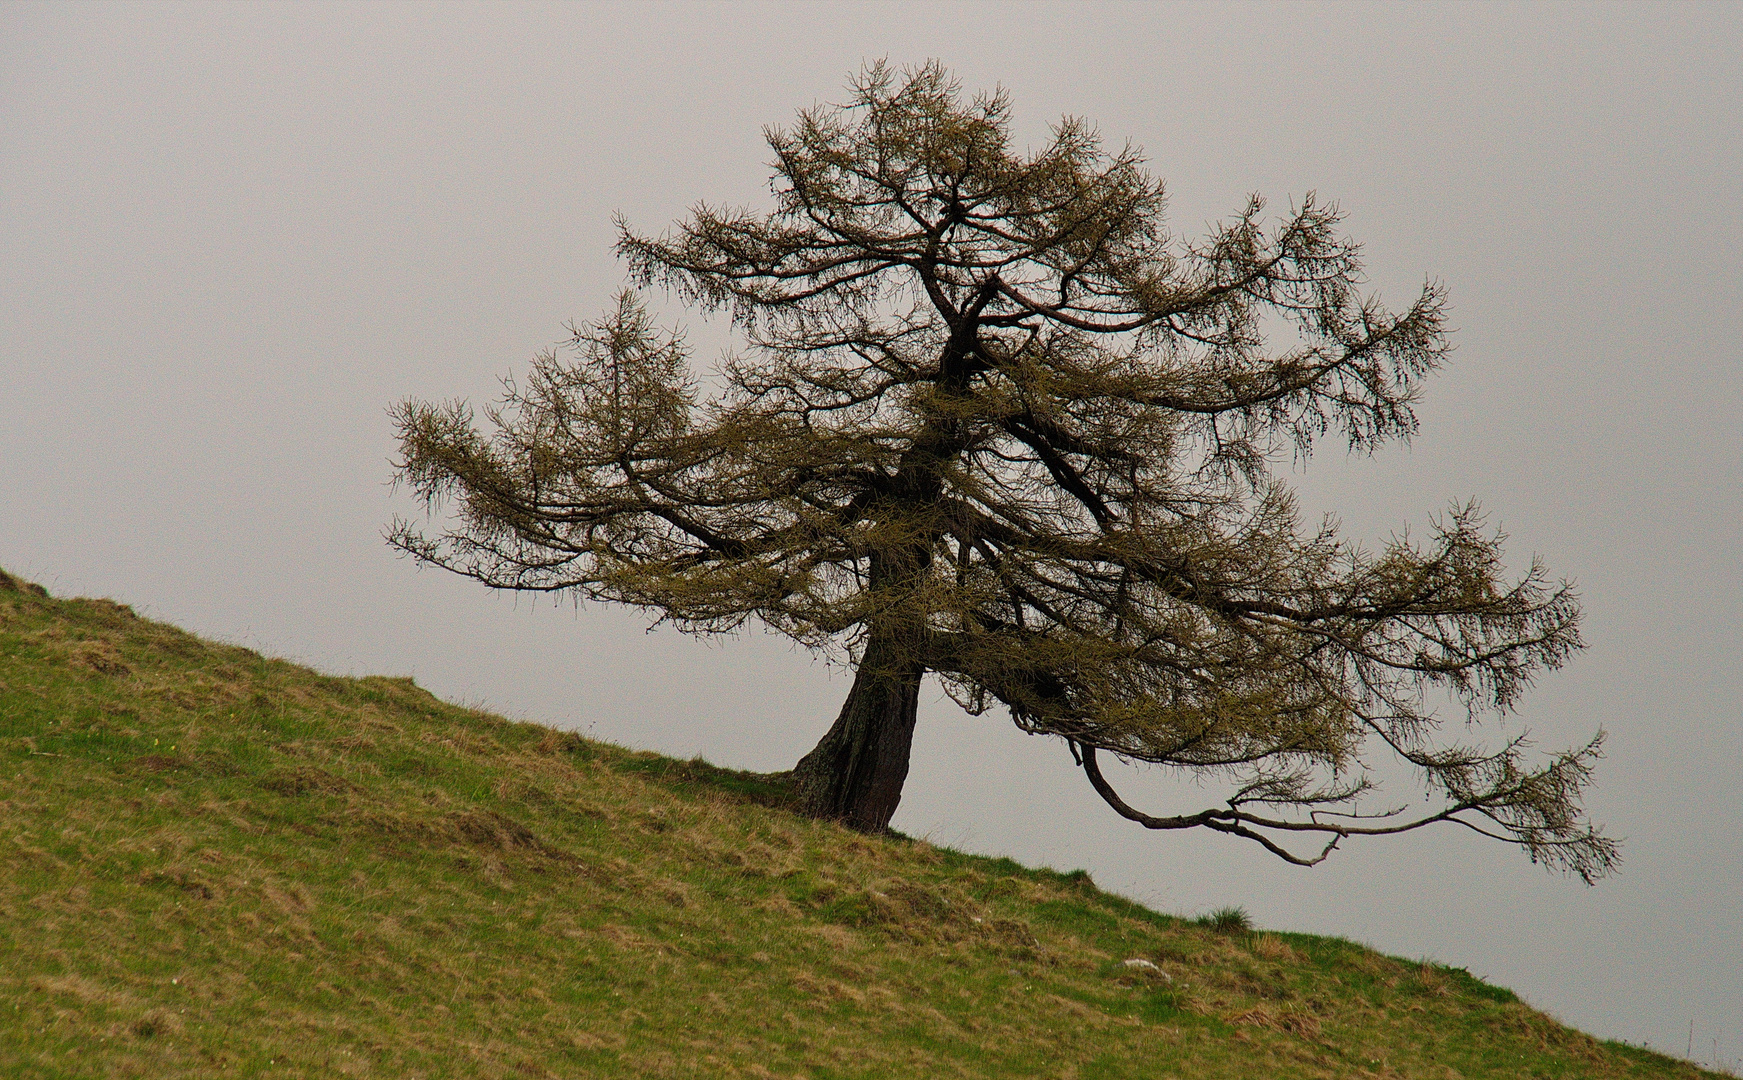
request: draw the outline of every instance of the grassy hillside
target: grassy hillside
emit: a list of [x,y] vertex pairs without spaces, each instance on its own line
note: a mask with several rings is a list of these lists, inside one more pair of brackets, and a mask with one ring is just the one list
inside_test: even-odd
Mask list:
[[1169,918],[1097,890],[1086,875],[1034,870],[898,838],[871,838],[791,815],[757,778],[624,750],[444,703],[402,678],[332,678],[148,621],[107,600],[58,600],[0,574],[0,1075],[12,1076],[747,1077],[1696,1077],[1695,1067],[1571,1031],[1461,970],[1392,959],[1343,941]]

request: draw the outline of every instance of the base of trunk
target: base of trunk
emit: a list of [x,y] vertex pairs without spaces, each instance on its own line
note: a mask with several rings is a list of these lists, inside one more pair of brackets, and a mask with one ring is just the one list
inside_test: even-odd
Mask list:
[[818,745],[798,762],[792,773],[806,814],[836,821],[865,832],[885,832],[898,806],[907,773],[923,670],[915,665],[892,661],[885,650],[869,647],[837,720]]

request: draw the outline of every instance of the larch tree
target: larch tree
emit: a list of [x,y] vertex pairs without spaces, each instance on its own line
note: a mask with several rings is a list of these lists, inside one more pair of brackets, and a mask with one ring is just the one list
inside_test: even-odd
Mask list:
[[[1618,848],[1585,820],[1578,802],[1602,742],[1528,761],[1523,735],[1489,746],[1443,741],[1437,701],[1474,723],[1508,712],[1535,677],[1581,648],[1577,596],[1536,562],[1515,578],[1475,505],[1462,505],[1374,552],[1341,537],[1334,522],[1304,527],[1276,465],[1332,435],[1362,453],[1412,434],[1419,388],[1448,354],[1443,289],[1432,282],[1400,313],[1362,294],[1359,248],[1339,231],[1339,212],[1310,196],[1268,227],[1259,197],[1199,242],[1180,242],[1164,231],[1164,189],[1131,148],[1112,153],[1085,122],[1067,117],[1034,152],[1013,148],[1003,92],[966,99],[940,66],[899,71],[873,64],[852,81],[847,103],[803,110],[790,128],[772,130],[774,209],[764,212],[700,204],[665,236],[645,236],[621,222],[619,248],[636,287],[659,286],[706,310],[727,312],[743,344],[721,364],[718,390],[704,395],[679,334],[660,330],[635,291],[541,357],[480,424],[465,403],[405,402],[394,410],[403,452],[397,476],[448,522],[433,533],[402,519],[388,536],[403,552],[500,589],[569,593],[634,605],[691,633],[728,632],[754,620],[853,666],[854,680],[835,723],[788,775],[808,812],[869,831],[887,828],[904,786],[922,681],[931,672],[969,713],[1002,707],[1024,732],[1061,738],[1092,786],[1119,814],[1151,829],[1205,828],[1255,841],[1290,862],[1316,864],[1344,839],[1454,821],[1589,881],[1613,868]],[[1226,778],[1233,794],[1198,813],[1160,817],[1130,807],[1101,772],[1099,754]],[[1433,801],[1419,813],[1356,811],[1373,784],[1372,753],[1408,762]]]

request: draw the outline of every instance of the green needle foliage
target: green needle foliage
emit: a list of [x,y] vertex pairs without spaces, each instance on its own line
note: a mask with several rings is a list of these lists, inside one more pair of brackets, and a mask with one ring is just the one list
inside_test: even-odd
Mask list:
[[[1371,551],[1343,539],[1332,521],[1306,527],[1273,465],[1334,435],[1362,453],[1411,434],[1418,391],[1448,353],[1443,290],[1432,283],[1401,313],[1360,294],[1360,251],[1313,195],[1270,225],[1258,198],[1201,242],[1179,242],[1163,228],[1164,190],[1131,148],[1110,152],[1087,123],[1069,118],[1033,153],[1011,146],[1005,94],[964,98],[937,64],[901,73],[878,64],[861,73],[845,106],[817,106],[767,137],[776,157],[772,212],[700,206],[668,235],[652,239],[623,226],[619,247],[634,280],[730,316],[744,339],[713,397],[701,394],[678,336],[661,332],[633,291],[537,364],[480,428],[467,405],[408,402],[397,409],[404,480],[434,511],[451,500],[455,519],[433,536],[402,520],[390,541],[418,558],[504,589],[568,592],[640,606],[691,632],[724,632],[753,619],[855,666],[856,678],[837,723],[791,775],[810,812],[874,831],[888,825],[906,775],[919,684],[930,673],[971,713],[1001,706],[1024,731],[1061,738],[1098,792],[1121,814],[1153,829],[1206,828],[1253,840],[1294,863],[1317,863],[1345,838],[1455,821],[1590,881],[1614,867],[1618,849],[1583,820],[1578,801],[1602,742],[1532,763],[1522,736],[1497,747],[1442,743],[1432,701],[1450,694],[1472,721],[1508,711],[1535,677],[1580,649],[1578,600],[1538,562],[1514,579],[1474,503]],[[1097,753],[1232,779],[1233,796],[1197,814],[1159,818],[1127,806],[1099,770]],[[1355,814],[1355,800],[1370,792],[1369,753],[1402,757],[1438,800],[1420,816]]]
[[1707,1076],[1690,1064],[1579,1034],[1457,967],[1391,958],[1336,938],[1255,932],[1238,908],[1190,921],[1161,915],[1097,889],[1086,874],[1030,869],[894,836],[872,837],[785,809],[792,793],[751,776],[630,751],[439,701],[404,678],[334,678],[146,620],[110,601],[53,599],[0,574],[0,1076],[30,1080],[138,1078],[785,1078],[875,1080],[919,1077],[1148,1078],[1688,1078]]

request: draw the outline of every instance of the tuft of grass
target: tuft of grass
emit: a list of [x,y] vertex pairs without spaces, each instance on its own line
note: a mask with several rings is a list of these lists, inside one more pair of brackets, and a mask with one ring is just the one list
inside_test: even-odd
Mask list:
[[1238,907],[1185,921],[1100,891],[1086,873],[1030,868],[897,837],[870,837],[793,815],[782,779],[623,749],[437,700],[406,678],[335,678],[144,620],[108,600],[58,600],[0,571],[0,1061],[4,1077],[808,1077],[817,1080],[893,1077],[1697,1077],[1693,1065],[1587,1038],[1458,969],[1389,958],[1339,939],[1256,931]]
[[1225,906],[1195,920],[1198,925],[1206,927],[1220,934],[1242,934],[1249,933],[1254,929],[1250,915],[1245,909],[1238,906]]

